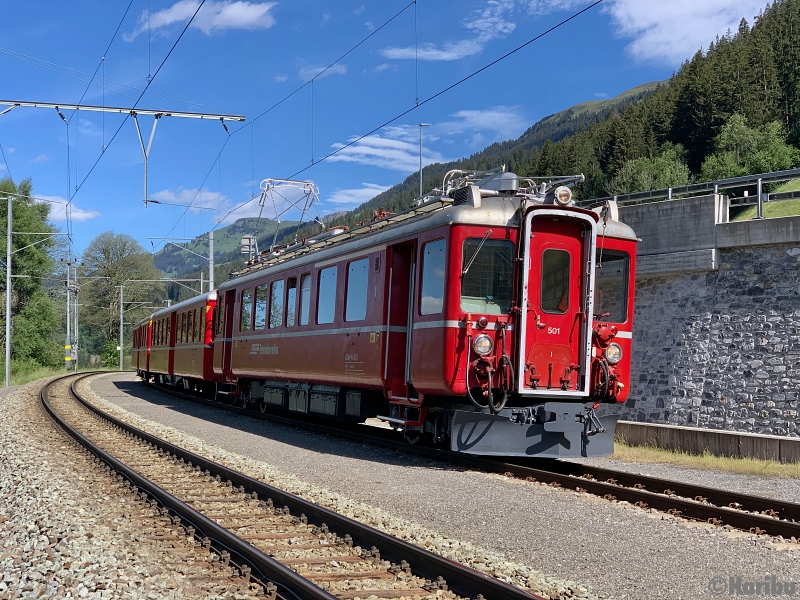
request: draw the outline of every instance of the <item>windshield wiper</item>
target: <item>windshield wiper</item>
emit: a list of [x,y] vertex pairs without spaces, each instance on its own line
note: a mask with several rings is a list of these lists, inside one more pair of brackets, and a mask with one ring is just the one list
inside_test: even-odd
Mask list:
[[468,262],[462,272],[462,276],[466,275],[469,269],[488,238],[491,234],[493,230],[487,230],[485,235],[479,244],[477,248]]

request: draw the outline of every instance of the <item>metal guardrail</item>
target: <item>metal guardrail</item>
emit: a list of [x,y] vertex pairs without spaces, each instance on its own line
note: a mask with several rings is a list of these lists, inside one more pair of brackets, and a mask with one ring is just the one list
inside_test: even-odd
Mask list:
[[713,193],[717,194],[722,189],[738,188],[756,186],[757,192],[752,202],[736,202],[735,206],[758,205],[758,218],[762,217],[762,202],[768,202],[800,198],[800,192],[789,192],[774,194],[762,194],[762,188],[763,184],[783,182],[800,178],[800,169],[790,169],[782,171],[744,176],[709,182],[705,182],[676,187],[654,190],[590,199],[578,202],[580,207],[590,207],[599,206],[613,200],[620,206],[651,200],[665,199],[670,200],[677,196],[692,194]]

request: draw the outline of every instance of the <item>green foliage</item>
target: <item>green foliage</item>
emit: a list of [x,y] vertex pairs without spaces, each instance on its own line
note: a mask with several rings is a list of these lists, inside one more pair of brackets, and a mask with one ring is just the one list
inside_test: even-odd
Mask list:
[[643,157],[634,159],[626,162],[609,183],[608,192],[613,195],[625,194],[639,191],[661,189],[686,185],[690,180],[690,171],[684,161],[684,152],[682,147],[669,143],[665,143],[660,154],[653,158]]
[[714,141],[715,152],[706,158],[703,164],[701,174],[703,180],[711,181],[751,174],[789,169],[800,164],[800,151],[786,143],[786,134],[780,122],[776,121],[769,122],[760,130],[748,127],[745,117],[736,113],[723,125]]
[[[58,251],[58,245],[54,239],[35,233],[48,233],[57,231],[47,222],[50,208],[48,204],[39,202],[32,198],[32,183],[29,178],[17,184],[7,177],[0,180],[0,227],[5,232],[8,221],[8,212],[5,194],[13,194],[12,228],[16,233],[12,238],[12,272],[15,276],[12,281],[11,306],[12,335],[11,340],[11,356],[16,368],[31,371],[44,367],[56,367],[63,364],[63,332],[62,317],[53,299],[61,291],[44,285],[53,274],[55,266],[53,255]],[[4,290],[7,289],[5,267],[3,263],[0,277]],[[5,321],[5,291],[0,308],[0,314]]]
[[[98,235],[85,250],[83,256],[83,266],[80,271],[81,276],[96,278],[85,285],[81,292],[83,305],[79,319],[83,327],[102,332],[100,340],[112,342],[115,348],[119,338],[120,287],[124,285],[123,296],[126,323],[134,323],[153,312],[153,306],[161,307],[166,296],[163,285],[155,281],[161,278],[161,272],[154,267],[152,256],[131,236],[108,231]],[[99,353],[100,348],[95,348],[95,353]]]
[[112,340],[109,340],[104,343],[100,357],[101,365],[106,368],[119,368],[119,353],[116,342]]

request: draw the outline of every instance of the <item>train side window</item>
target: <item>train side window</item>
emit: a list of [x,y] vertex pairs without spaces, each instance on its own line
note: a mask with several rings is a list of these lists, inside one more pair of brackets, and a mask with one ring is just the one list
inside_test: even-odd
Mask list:
[[194,317],[193,324],[194,322],[193,333],[193,341],[197,342],[201,340],[202,329],[200,325],[200,317],[202,317],[202,309],[193,309]]
[[300,306],[299,325],[308,325],[309,321],[311,293],[311,273],[304,273],[301,278],[301,289]]
[[283,320],[284,285],[284,280],[279,280],[272,283],[271,289],[270,308],[269,328],[277,328],[281,327]]
[[442,311],[445,283],[445,254],[446,244],[444,238],[424,244],[422,252],[422,275],[420,305],[420,315],[438,314]]
[[193,329],[194,319],[194,311],[188,311],[187,326],[186,343],[194,341]]
[[187,340],[187,314],[185,311],[181,316],[181,332],[180,330],[181,340],[180,338],[181,343],[185,343]]
[[241,307],[240,332],[245,332],[251,329],[253,294],[253,290],[251,287],[250,289],[244,290],[241,295]]
[[224,300],[224,293],[220,295],[217,305],[217,335],[223,335],[224,315],[225,302]]
[[286,304],[287,302],[286,326],[291,327],[295,325],[295,316],[297,296],[297,277],[288,277],[287,296]]
[[349,262],[348,269],[346,296],[345,321],[357,321],[364,320],[366,316],[368,294],[369,258]]
[[318,282],[317,315],[317,324],[324,324],[333,323],[335,314],[336,291],[338,268],[337,266],[331,266],[320,270]]
[[171,316],[166,317],[166,337],[165,342],[168,346],[170,342],[171,322]]
[[569,308],[570,254],[566,250],[546,249],[542,256],[541,307],[544,312],[555,314],[565,314]]
[[257,286],[255,296],[255,311],[254,330],[260,330],[265,328],[267,308],[267,285],[266,284],[259,286]]
[[607,321],[614,323],[623,323],[627,321],[629,270],[630,256],[625,252],[597,249],[597,258],[595,306],[594,312],[601,315],[608,313]]

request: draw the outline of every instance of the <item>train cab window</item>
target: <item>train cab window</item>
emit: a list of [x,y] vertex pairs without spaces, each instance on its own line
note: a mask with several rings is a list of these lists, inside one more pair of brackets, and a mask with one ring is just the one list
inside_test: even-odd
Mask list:
[[311,294],[311,273],[304,273],[301,278],[301,291],[300,304],[299,325],[308,325],[309,321]]
[[225,318],[224,313],[225,303],[224,294],[221,294],[218,300],[217,307],[217,335],[223,335],[224,319]]
[[595,313],[599,315],[609,314],[605,320],[614,323],[623,323],[627,321],[629,269],[630,258],[627,253],[616,251],[598,249],[597,254],[595,309]]
[[241,295],[241,307],[240,332],[245,332],[251,329],[253,295],[253,290],[251,287],[250,289],[244,290]]
[[543,252],[542,259],[541,280],[541,307],[544,312],[555,314],[565,314],[569,308],[570,254],[566,250],[548,249]]
[[284,289],[284,280],[280,280],[272,283],[271,289],[270,306],[269,329],[282,327],[283,317]]
[[338,269],[336,265],[319,270],[317,307],[317,324],[324,324],[334,322],[335,312],[336,290]]
[[346,321],[358,321],[366,319],[368,292],[369,259],[365,258],[348,263],[348,267],[346,295],[345,318]]
[[260,330],[265,328],[267,307],[267,285],[256,286],[255,303],[255,309],[254,330]]
[[464,312],[484,314],[506,314],[511,310],[513,285],[513,274],[515,250],[512,242],[504,240],[488,240],[484,241],[480,238],[470,238],[464,241],[462,270],[469,266],[467,273],[462,277],[461,296],[461,307]]
[[441,239],[424,244],[422,252],[422,273],[420,303],[420,315],[438,314],[442,312],[445,282],[445,240]]
[[287,283],[287,297],[286,302],[287,306],[286,315],[286,326],[291,327],[295,325],[295,319],[297,283],[297,277],[289,277]]

